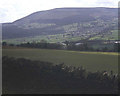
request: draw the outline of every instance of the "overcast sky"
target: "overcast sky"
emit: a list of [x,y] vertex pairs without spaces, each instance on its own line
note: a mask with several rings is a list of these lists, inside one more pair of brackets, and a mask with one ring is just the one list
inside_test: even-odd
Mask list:
[[38,11],[51,9],[55,8],[68,7],[118,7],[118,1],[120,0],[0,0],[0,23],[11,22],[15,21],[16,20],[28,15],[34,12]]

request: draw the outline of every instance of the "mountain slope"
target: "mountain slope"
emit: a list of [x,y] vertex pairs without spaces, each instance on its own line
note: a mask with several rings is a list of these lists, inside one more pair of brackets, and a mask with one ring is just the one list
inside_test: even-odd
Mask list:
[[36,12],[25,17],[8,24],[3,24],[3,39],[20,38],[33,36],[50,35],[63,34],[63,37],[77,38],[81,39],[82,38],[91,38],[97,35],[102,35],[103,37],[107,35],[106,34],[110,35],[112,30],[116,30],[117,28],[117,21],[118,17],[117,14],[118,9],[116,8],[58,8],[50,10]]

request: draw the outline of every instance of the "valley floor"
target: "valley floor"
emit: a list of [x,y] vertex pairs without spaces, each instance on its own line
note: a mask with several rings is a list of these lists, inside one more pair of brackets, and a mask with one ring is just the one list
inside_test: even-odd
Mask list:
[[75,51],[59,50],[47,49],[43,49],[21,48],[14,48],[10,47],[12,48],[3,48],[3,56],[6,56],[20,58],[24,58],[34,60],[45,61],[50,62],[55,64],[59,64],[64,63],[66,65],[78,67],[81,66],[89,71],[93,72],[100,71],[106,71],[110,72],[111,70],[115,73],[118,73],[118,53],[112,52],[91,52]]

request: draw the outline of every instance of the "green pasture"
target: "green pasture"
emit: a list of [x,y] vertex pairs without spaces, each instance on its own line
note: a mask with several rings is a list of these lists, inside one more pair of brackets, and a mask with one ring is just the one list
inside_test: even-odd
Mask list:
[[63,42],[67,40],[68,41],[74,41],[81,40],[81,37],[79,36],[73,37],[69,36],[63,37],[63,34],[58,34],[54,35],[46,35],[36,36],[30,37],[18,38],[12,39],[8,39],[2,40],[8,43],[9,44],[19,44],[29,42],[40,42],[41,40],[45,40],[49,43],[52,43]]
[[11,49],[3,49],[3,56],[6,56],[20,58],[24,58],[33,60],[37,60],[51,62],[55,64],[59,64],[64,62],[65,65],[71,65],[76,67],[81,66],[82,66],[89,71],[95,72],[98,71],[103,71],[105,70],[109,72],[112,70],[115,73],[119,72],[118,71],[118,55],[117,53],[101,52],[87,52],[75,51],[59,50],[42,49],[38,49],[20,48],[22,49],[18,48],[15,48]]

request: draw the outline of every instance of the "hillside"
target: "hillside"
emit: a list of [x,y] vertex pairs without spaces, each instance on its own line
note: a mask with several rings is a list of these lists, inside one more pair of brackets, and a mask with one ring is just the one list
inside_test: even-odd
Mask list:
[[[70,40],[76,40],[87,39],[91,40],[95,39],[114,40],[118,39],[117,32],[117,26],[118,26],[117,22],[118,18],[117,14],[118,9],[116,8],[58,8],[54,9],[43,11],[36,12],[27,16],[16,21],[11,23],[7,23],[3,24],[3,38],[4,40],[13,39],[21,40],[25,41],[29,38],[35,40],[45,39],[49,41],[53,41]],[[54,36],[54,40],[53,37],[50,36]]]

